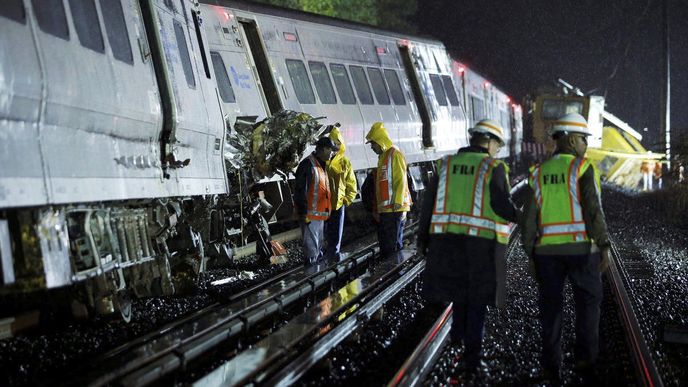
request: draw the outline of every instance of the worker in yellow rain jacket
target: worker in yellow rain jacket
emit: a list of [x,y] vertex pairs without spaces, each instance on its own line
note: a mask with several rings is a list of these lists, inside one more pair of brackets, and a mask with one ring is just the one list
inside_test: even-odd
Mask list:
[[345,154],[345,145],[341,134],[338,128],[334,127],[328,136],[339,149],[335,155],[327,164],[327,172],[329,180],[331,193],[331,210],[329,219],[325,223],[326,245],[325,260],[338,261],[342,259],[342,255],[340,251],[345,215],[345,208],[351,204],[355,198],[357,193],[357,183],[354,174],[352,165],[349,159]]
[[401,251],[403,244],[403,228],[406,218],[406,214],[410,209],[412,203],[408,184],[406,159],[402,153],[392,142],[382,122],[375,122],[366,136],[366,140],[370,145],[372,150],[379,156],[376,174],[376,182],[375,187],[377,206],[376,211],[379,218],[378,231],[379,244],[382,258],[394,257],[398,260],[402,260]]
[[551,133],[557,145],[553,156],[541,164],[531,168],[527,190],[522,229],[522,241],[526,252],[533,261],[536,277],[539,287],[539,301],[542,336],[542,356],[541,361],[544,377],[554,383],[559,383],[562,357],[561,342],[562,326],[563,290],[566,277],[571,281],[576,307],[576,341],[575,348],[576,368],[582,372],[590,371],[594,365],[598,354],[600,305],[602,298],[601,272],[606,270],[609,260],[610,243],[601,203],[599,179],[594,167],[584,156],[587,149],[587,138],[590,134],[585,120],[580,114],[572,113],[559,118],[553,125]]

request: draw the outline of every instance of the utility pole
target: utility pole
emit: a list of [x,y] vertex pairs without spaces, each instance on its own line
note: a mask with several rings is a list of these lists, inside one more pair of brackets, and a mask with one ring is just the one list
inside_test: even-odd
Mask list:
[[660,131],[664,134],[665,146],[665,152],[667,160],[667,167],[671,172],[671,136],[670,113],[670,45],[669,22],[669,16],[668,12],[669,0],[663,0],[662,12],[663,20],[663,69],[662,90],[660,110],[661,111],[660,122]]

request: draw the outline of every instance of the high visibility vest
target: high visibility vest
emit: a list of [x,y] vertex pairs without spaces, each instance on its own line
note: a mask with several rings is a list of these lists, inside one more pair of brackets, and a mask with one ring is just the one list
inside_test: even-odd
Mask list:
[[490,194],[489,183],[495,166],[502,164],[508,173],[508,168],[502,161],[494,159],[483,153],[469,152],[463,152],[452,156],[447,156],[438,161],[438,171],[439,177],[437,191],[433,213],[431,220],[430,233],[451,233],[467,235],[490,239],[495,239],[500,243],[507,244],[510,231],[509,223],[494,212],[490,204]]
[[325,220],[329,218],[330,212],[330,195],[329,182],[327,174],[314,155],[311,154],[308,158],[311,164],[312,170],[312,177],[309,184],[307,194],[307,210],[306,217],[310,220]]
[[[376,177],[377,183],[377,207],[379,212],[385,212],[384,209],[391,209],[394,207],[393,174],[393,153],[400,151],[396,146],[392,146],[386,152],[384,156],[382,165],[379,165]],[[411,206],[411,198],[408,186],[405,179],[404,188],[402,206]],[[403,178],[406,179],[406,171],[402,171],[404,174]]]
[[[581,205],[581,194],[579,184],[579,179],[591,165],[586,159],[567,154],[557,154],[542,164],[531,168],[529,183],[534,192],[536,204],[539,214],[539,235],[536,245],[550,245],[589,242]],[[594,183],[598,185],[597,175]]]

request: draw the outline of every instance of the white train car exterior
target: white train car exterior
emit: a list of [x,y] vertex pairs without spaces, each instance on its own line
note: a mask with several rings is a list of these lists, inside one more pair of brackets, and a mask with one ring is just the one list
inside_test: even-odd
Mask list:
[[[502,95],[477,86],[485,80],[477,74],[459,72],[440,41],[390,32],[354,23],[242,1],[195,0],[4,0],[0,12],[0,251],[0,295],[83,284],[79,299],[102,314],[118,309],[126,319],[130,316],[130,296],[175,293],[175,271],[190,279],[204,270],[207,256],[230,256],[238,241],[230,236],[242,217],[225,162],[225,143],[238,116],[257,116],[259,120],[281,109],[300,111],[341,124],[349,157],[360,176],[378,161],[363,139],[373,122],[382,120],[409,163],[414,187],[422,187],[423,173],[431,169],[431,162],[468,144],[467,127],[490,109],[501,114],[505,105],[488,105]],[[511,127],[520,119],[512,108]],[[279,182],[265,188],[280,191]]]

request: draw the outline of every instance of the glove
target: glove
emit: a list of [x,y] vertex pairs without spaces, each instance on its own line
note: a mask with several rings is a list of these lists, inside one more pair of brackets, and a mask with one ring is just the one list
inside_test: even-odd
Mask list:
[[395,203],[393,206],[393,211],[396,212],[401,210],[402,209],[402,205],[400,204]]
[[608,269],[610,261],[610,249],[609,247],[605,247],[601,249],[601,259],[598,267],[598,271],[602,273],[606,271]]

